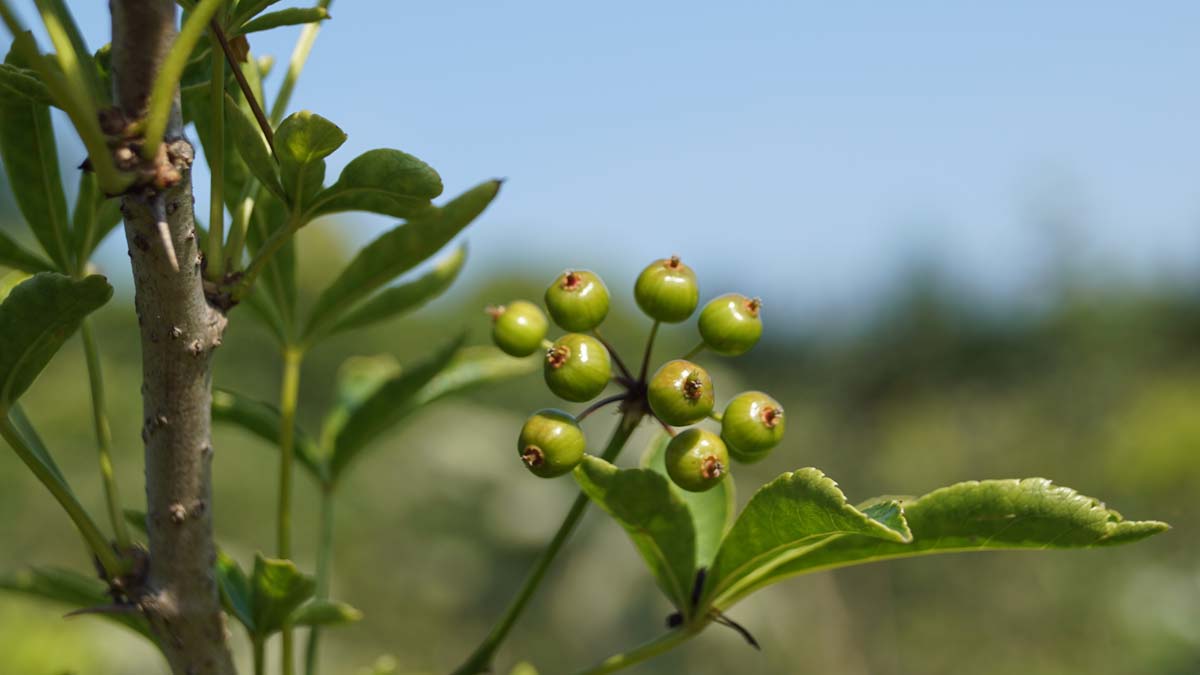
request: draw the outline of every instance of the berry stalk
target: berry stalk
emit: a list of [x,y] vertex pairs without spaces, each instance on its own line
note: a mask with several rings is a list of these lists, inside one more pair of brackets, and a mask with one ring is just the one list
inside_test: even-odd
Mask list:
[[[451,675],[476,675],[492,671],[492,663],[495,653],[519,618],[543,580],[547,571],[573,532],[590,502],[585,494],[579,493],[551,542],[539,557],[532,570],[508,608],[484,640],[464,663],[455,670]],[[634,404],[626,408],[602,455],[603,459],[610,462],[616,459],[645,414],[642,405]]]

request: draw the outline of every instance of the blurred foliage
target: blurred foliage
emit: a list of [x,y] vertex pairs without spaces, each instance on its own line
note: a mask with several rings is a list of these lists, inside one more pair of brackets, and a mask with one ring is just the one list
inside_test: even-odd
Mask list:
[[[789,409],[789,437],[765,462],[736,470],[740,500],[781,471],[814,465],[837,479],[852,501],[876,494],[913,494],[972,478],[1042,476],[1104,498],[1128,517],[1166,519],[1176,530],[1133,547],[1029,556],[1019,552],[900,561],[795,579],[739,604],[732,616],[755,633],[765,651],[751,651],[734,632],[714,629],[675,653],[629,672],[817,672],[848,675],[967,672],[980,675],[1093,673],[1184,675],[1200,670],[1200,518],[1193,504],[1200,481],[1200,285],[1136,287],[1064,282],[1031,306],[1000,307],[963,297],[933,274],[906,279],[871,318],[855,328],[821,325],[819,316],[787,327],[770,321],[761,345],[739,360],[702,357],[729,390],[717,392],[719,404],[750,383],[776,396]],[[556,402],[531,378],[441,402],[397,428],[362,463],[339,502],[335,595],[364,611],[365,621],[327,634],[323,655],[331,673],[435,673],[450,668],[482,637],[555,527],[576,489],[571,481],[532,481],[513,455],[512,440],[526,411]],[[525,659],[547,674],[569,671],[658,634],[669,610],[617,525],[593,512],[578,532],[501,655],[501,673]],[[339,366],[348,356],[390,354],[406,366],[430,353],[438,337],[465,327],[476,344],[488,339],[484,305],[540,295],[544,281],[513,277],[454,291],[406,320],[331,339],[304,364],[300,425],[315,436]],[[0,595],[0,672],[37,674],[166,672],[149,646],[92,616],[62,620],[62,609]],[[217,427],[214,506],[219,540],[245,566],[271,538],[276,454],[259,440],[230,427]],[[30,390],[24,404],[86,505],[101,509],[81,348],[75,337]],[[11,453],[0,457],[0,571],[37,563],[89,571],[71,525]],[[131,507],[138,507],[141,463],[138,344],[130,298],[119,296],[95,317],[109,391],[117,467]],[[237,309],[216,368],[216,383],[265,400],[276,397],[280,367],[269,337]],[[332,223],[319,223],[301,236],[302,301],[312,303],[326,272],[347,254]],[[297,501],[298,563],[312,570],[317,497],[311,481],[301,477]],[[628,354],[637,353],[647,326],[618,303],[605,333]],[[683,352],[695,342],[691,324],[664,331],[659,353]],[[595,414],[584,426],[596,444],[615,418]],[[615,297],[628,299],[632,284],[608,279]],[[632,466],[640,453],[634,448],[620,462]],[[647,426],[634,447],[652,436]]]

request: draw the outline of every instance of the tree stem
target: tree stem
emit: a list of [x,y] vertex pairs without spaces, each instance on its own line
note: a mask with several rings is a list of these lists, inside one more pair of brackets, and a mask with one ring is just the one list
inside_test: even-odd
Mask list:
[[123,550],[130,546],[131,541],[122,508],[111,455],[111,431],[107,414],[103,380],[99,355],[91,328],[90,319],[84,319],[80,327],[90,385],[94,425],[102,482],[105,494],[108,513],[118,547]]
[[[513,627],[544,578],[550,566],[574,530],[590,502],[587,496],[581,493],[575,500],[551,542],[542,553],[514,599],[485,639],[466,661],[454,671],[452,675],[475,675],[491,671],[495,653]],[[614,461],[625,445],[645,413],[641,405],[635,404],[626,408],[602,456],[608,462]]]
[[[277,550],[279,558],[288,559],[291,555],[291,514],[292,480],[294,460],[294,426],[298,399],[301,367],[303,359],[303,350],[294,346],[286,346],[283,351],[283,369],[280,398],[281,425],[279,442],[281,458],[280,465],[277,523]],[[293,630],[291,625],[285,623],[282,630],[281,659],[283,675],[292,675],[294,671],[293,642]]]
[[[226,638],[226,627],[216,584],[211,494],[211,380],[213,351],[220,344],[226,323],[225,314],[206,303],[200,271],[190,170],[183,164],[179,182],[163,189],[148,188],[125,194],[122,203],[142,349],[145,466],[150,566],[144,587],[136,590],[140,604],[175,675],[231,675],[236,672]],[[155,82],[159,84],[159,96],[171,101],[162,138],[173,144],[185,144],[176,88],[164,92],[162,83],[179,80],[177,76],[159,77],[169,53],[182,54],[176,45],[176,10],[173,0],[110,0],[112,19],[112,67],[115,101],[127,119],[144,119]],[[159,240],[164,231],[179,263],[174,267]]]

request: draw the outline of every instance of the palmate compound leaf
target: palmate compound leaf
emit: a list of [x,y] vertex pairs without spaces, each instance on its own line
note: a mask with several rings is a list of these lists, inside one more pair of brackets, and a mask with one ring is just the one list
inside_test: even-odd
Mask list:
[[0,306],[0,410],[5,410],[20,397],[63,344],[78,328],[83,318],[107,302],[112,294],[112,288],[104,277],[96,275],[77,280],[57,273],[44,272],[29,278],[13,288]]
[[[710,565],[723,537],[732,525],[736,517],[735,484],[731,473],[714,488],[704,492],[691,492],[680,489],[668,480],[669,488],[688,505],[696,535],[696,568],[706,568]],[[641,466],[666,476],[665,452],[671,438],[664,433],[656,436],[647,447],[640,462]]]
[[[786,517],[786,509],[768,508],[780,495],[779,481],[803,472],[796,472],[765,486],[746,508],[720,552],[704,596],[707,605],[724,610],[753,591],[797,574],[881,560],[937,553],[1018,549],[1055,549],[1099,547],[1131,542],[1165,531],[1169,526],[1157,521],[1128,521],[1096,500],[1041,478],[971,481],[942,488],[914,500],[873,500],[861,511],[893,531],[905,521],[911,534],[911,540],[850,533],[824,537],[783,560],[767,552],[781,530],[792,529],[777,518]],[[761,506],[751,509],[762,494]]]
[[688,506],[671,488],[666,477],[650,469],[619,469],[602,459],[587,455],[574,471],[574,476],[584,493],[622,526],[647,564],[660,588],[686,618],[692,609],[690,599],[695,573],[696,535]]

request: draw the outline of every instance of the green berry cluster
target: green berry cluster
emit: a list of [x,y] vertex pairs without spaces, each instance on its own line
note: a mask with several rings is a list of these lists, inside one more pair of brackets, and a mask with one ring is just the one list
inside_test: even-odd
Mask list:
[[[720,414],[714,412],[715,394],[711,376],[689,358],[705,350],[728,356],[744,354],[762,337],[761,301],[734,292],[716,297],[701,308],[697,326],[702,342],[685,357],[669,360],[648,377],[649,359],[659,323],[683,323],[695,313],[700,297],[695,272],[675,256],[654,261],[641,272],[634,285],[636,303],[654,322],[639,374],[630,371],[597,330],[609,313],[610,293],[596,273],[580,269],[565,270],[548,287],[543,298],[550,319],[538,305],[521,299],[490,309],[493,342],[506,353],[521,358],[543,350],[543,376],[549,390],[563,400],[578,403],[593,401],[612,383],[623,387],[624,393],[596,401],[577,416],[554,408],[539,410],[526,421],[517,440],[518,456],[533,474],[549,479],[570,472],[582,459],[588,446],[579,421],[606,404],[619,403],[625,413],[654,418],[673,436],[666,450],[666,467],[671,480],[682,489],[698,492],[717,486],[729,472],[731,459],[744,463],[760,462],[781,441],[784,431],[783,406],[762,391],[743,392],[734,397]],[[707,418],[720,422],[720,434],[694,426]],[[568,333],[553,341],[547,339],[550,321]],[[692,427],[677,433],[674,427]]]

